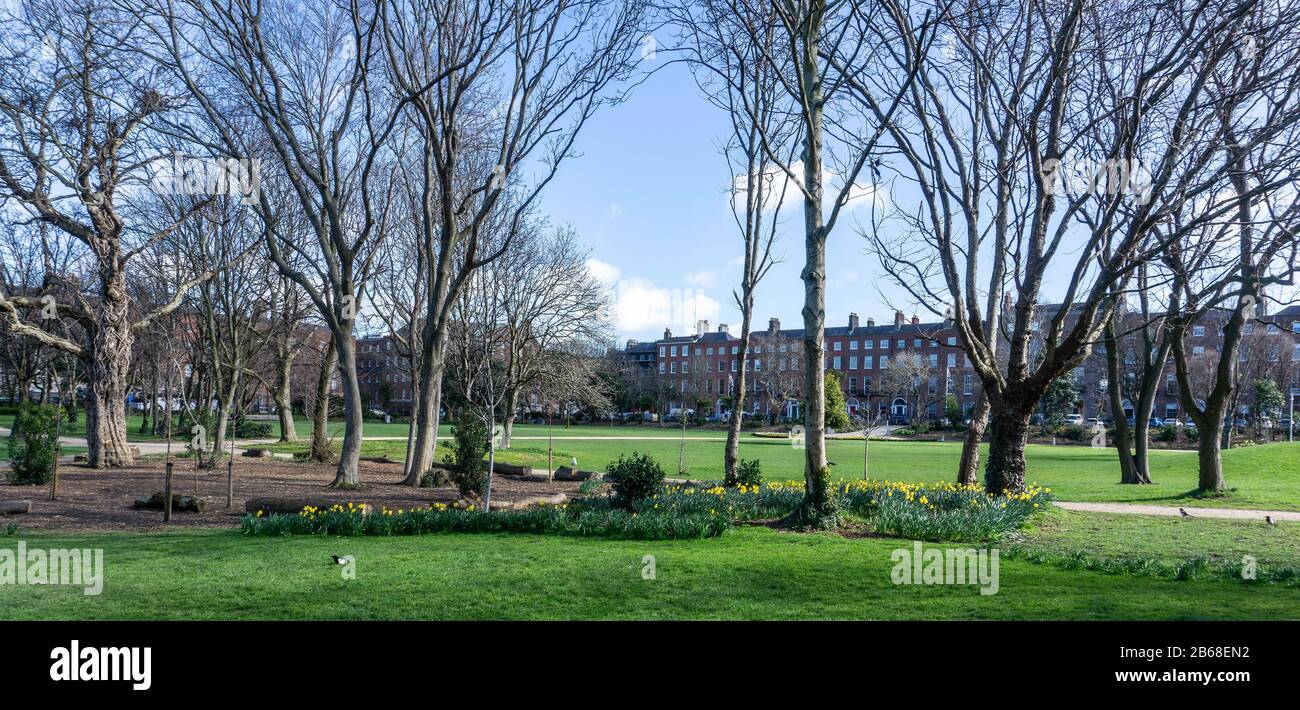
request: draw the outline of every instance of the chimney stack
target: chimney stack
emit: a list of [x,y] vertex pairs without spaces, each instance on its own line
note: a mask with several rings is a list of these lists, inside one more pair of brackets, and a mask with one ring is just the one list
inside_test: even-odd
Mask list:
[[708,331],[709,325],[708,320],[698,320],[697,323],[696,333],[696,337],[701,337]]
[[894,322],[895,322],[895,328],[900,330],[904,322],[905,317],[904,313],[900,310],[896,310]]
[[910,321],[911,325],[919,325],[920,321],[919,322],[919,318],[916,314],[912,314]]
[[781,328],[779,319],[775,318],[770,318],[769,323],[768,330],[770,334],[775,334],[779,332]]
[[867,320],[867,327],[869,328],[873,328],[875,327],[875,323],[874,318],[869,317]]
[[664,334],[663,339],[667,340],[672,338],[672,334],[670,329],[666,328],[664,332]]
[[849,318],[849,329],[856,330],[859,326],[859,317],[857,313],[851,312]]
[[728,324],[724,323],[720,323],[718,328],[718,332],[725,334],[730,335],[728,329]]

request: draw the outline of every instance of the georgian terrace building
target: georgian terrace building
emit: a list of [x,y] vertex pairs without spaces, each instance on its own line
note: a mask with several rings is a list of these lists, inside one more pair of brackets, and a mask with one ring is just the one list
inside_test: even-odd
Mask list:
[[[922,323],[915,315],[909,319],[899,310],[891,323],[877,325],[873,318],[861,323],[856,313],[850,314],[847,325],[825,328],[826,352],[824,368],[838,372],[850,416],[868,418],[878,415],[898,421],[912,418],[916,407],[924,408],[923,416],[940,417],[946,396],[954,396],[965,413],[973,408],[980,387],[953,329],[942,323]],[[625,352],[644,354],[647,350],[655,356],[652,368],[669,411],[695,408],[696,403],[706,403],[713,414],[725,412],[742,367],[748,374],[749,414],[774,418],[799,419],[803,365],[803,329],[782,329],[778,319],[770,319],[767,330],[752,332],[746,361],[738,361],[740,340],[724,324],[710,332],[707,321],[698,322],[695,334],[675,337],[669,329],[651,345],[630,341]],[[919,399],[883,391],[882,385],[891,362],[904,352],[917,354],[928,364],[929,376],[917,388],[923,392]]]

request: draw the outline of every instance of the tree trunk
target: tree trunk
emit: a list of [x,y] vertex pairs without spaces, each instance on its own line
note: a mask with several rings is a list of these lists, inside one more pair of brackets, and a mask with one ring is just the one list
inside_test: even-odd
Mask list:
[[[212,437],[212,447],[213,454],[207,463],[208,467],[214,466],[224,450],[227,438],[227,431],[230,426],[232,412],[236,394],[238,390],[238,364],[226,384],[226,391],[221,393],[218,402],[218,409]],[[228,438],[235,438],[232,431]]]
[[290,442],[297,439],[296,428],[292,410],[291,387],[293,359],[286,356],[280,364],[280,377],[273,395],[273,399],[276,405],[280,428],[279,442]]
[[126,379],[129,366],[133,336],[130,325],[124,274],[114,273],[105,277],[101,300],[91,338],[91,347],[87,364],[89,375],[89,394],[86,410],[86,428],[89,466],[97,468],[130,466],[134,463],[126,435]]
[[510,448],[513,430],[513,426],[517,418],[518,404],[518,392],[512,388],[507,394],[504,400],[506,409],[503,419],[503,429],[500,447],[506,449]]
[[1115,421],[1115,433],[1114,442],[1120,463],[1122,484],[1140,484],[1151,483],[1145,477],[1145,473],[1136,466],[1132,451],[1132,437],[1123,408],[1123,397],[1121,387],[1120,361],[1121,355],[1115,326],[1112,318],[1104,327],[1105,338],[1104,347],[1107,370],[1107,389],[1111,414]]
[[958,485],[975,485],[978,481],[978,475],[981,441],[988,424],[989,411],[990,407],[987,399],[981,391],[974,409],[964,438],[957,480]]
[[403,484],[408,485],[417,485],[420,476],[433,467],[435,461],[442,379],[443,363],[443,340],[434,332],[430,337],[431,347],[425,350],[420,359],[419,376],[420,386],[414,413],[417,418],[418,424],[409,470]]
[[[156,403],[159,386],[159,369],[155,366],[153,369],[151,385],[149,392],[149,399],[143,410],[143,416],[141,425],[139,429],[139,433],[144,434],[156,429],[157,416],[156,407]],[[151,426],[151,419],[153,423]]]
[[361,440],[363,435],[363,409],[354,342],[349,334],[336,347],[339,352],[339,360],[343,386],[344,408],[344,436],[335,478],[330,487],[346,489],[354,489],[359,487],[359,465]]
[[1025,454],[1028,436],[1030,411],[1022,411],[1002,403],[991,403],[990,434],[990,449],[985,471],[985,491],[992,495],[1015,494],[1024,492],[1026,471]]
[[738,358],[742,364],[739,369],[737,383],[737,390],[733,399],[731,417],[729,421],[724,452],[724,480],[734,481],[739,460],[738,451],[740,435],[746,403],[746,395],[748,386],[747,369],[744,365],[748,355],[748,343],[750,332],[752,308],[752,296],[748,295],[749,289],[742,287],[746,292],[745,302],[747,307],[742,315],[742,322]]
[[1198,483],[1198,489],[1203,492],[1220,493],[1224,488],[1224,481],[1221,458],[1220,441],[1224,428],[1222,417],[1210,417],[1198,430],[1198,466],[1199,470]]
[[332,456],[328,431],[328,418],[330,403],[330,387],[336,365],[337,358],[334,344],[331,340],[321,361],[318,379],[309,460],[316,462],[328,462],[332,460]]

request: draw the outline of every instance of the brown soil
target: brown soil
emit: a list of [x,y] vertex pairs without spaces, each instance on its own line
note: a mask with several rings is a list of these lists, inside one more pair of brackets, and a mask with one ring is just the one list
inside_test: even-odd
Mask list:
[[[450,502],[460,497],[455,488],[414,488],[400,485],[401,464],[360,463],[361,488],[350,492],[326,487],[334,479],[334,465],[237,458],[234,467],[234,498],[231,508],[226,508],[226,469],[198,471],[197,495],[208,503],[204,513],[176,512],[171,523],[163,525],[161,511],[132,508],[136,496],[148,496],[163,489],[164,464],[151,460],[126,469],[91,469],[79,464],[65,464],[60,467],[59,500],[49,500],[49,486],[15,486],[0,482],[0,500],[32,500],[32,513],[0,517],[0,526],[15,522],[21,530],[98,531],[146,531],[177,527],[229,528],[238,526],[247,499],[259,497],[296,498],[342,503],[364,502],[393,509],[425,506],[434,501]],[[493,500],[509,501],[557,493],[576,494],[578,482],[529,482],[493,476]],[[177,461],[174,471],[174,493],[195,496],[195,474],[192,461]]]

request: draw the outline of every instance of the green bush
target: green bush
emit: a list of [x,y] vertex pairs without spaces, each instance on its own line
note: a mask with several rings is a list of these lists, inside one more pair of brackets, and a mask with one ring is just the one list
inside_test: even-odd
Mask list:
[[737,465],[734,475],[728,474],[724,482],[725,486],[733,488],[739,485],[750,486],[759,486],[762,482],[761,463],[759,459],[749,460],[741,459]]
[[892,431],[890,435],[900,437],[907,437],[916,435],[916,431],[913,428],[902,427]]
[[1177,426],[1169,425],[1165,425],[1156,429],[1152,437],[1155,441],[1166,443],[1170,443],[1176,441],[1178,434]]
[[486,482],[486,467],[484,459],[488,452],[488,433],[486,424],[482,418],[466,407],[458,411],[452,427],[451,455],[449,459],[451,478],[463,495],[482,495]]
[[604,480],[612,486],[611,502],[614,507],[626,510],[639,510],[646,499],[656,494],[661,489],[665,476],[663,470],[652,457],[634,452],[628,457],[621,456],[608,466]]
[[419,487],[442,487],[452,484],[452,480],[445,469],[437,468],[433,468],[420,475],[419,482]]
[[234,437],[243,439],[252,438],[267,438],[271,436],[273,427],[270,422],[250,420],[242,417],[237,419],[233,427]]
[[1072,425],[1064,425],[1056,428],[1056,436],[1072,441],[1079,442],[1091,439],[1091,434],[1088,429],[1080,425]]
[[59,418],[62,412],[61,408],[51,405],[23,404],[17,412],[9,439],[9,449],[11,464],[9,479],[14,485],[43,485],[51,480],[58,451],[57,435]]

